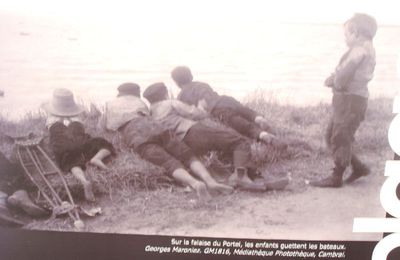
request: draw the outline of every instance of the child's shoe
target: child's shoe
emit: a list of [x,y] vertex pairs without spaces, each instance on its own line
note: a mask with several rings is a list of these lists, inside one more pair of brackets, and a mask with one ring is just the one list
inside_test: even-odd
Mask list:
[[333,170],[332,174],[329,176],[325,178],[317,180],[310,181],[310,185],[318,187],[328,187],[337,188],[342,186],[343,182],[342,178],[343,176],[343,174],[346,168],[338,167],[336,166]]
[[316,180],[310,181],[310,185],[318,187],[328,187],[337,188],[342,186],[342,178],[334,175],[332,175],[325,178],[318,180]]
[[362,164],[356,167],[353,164],[353,170],[351,174],[345,181],[347,183],[351,183],[360,178],[364,176],[366,176],[370,174],[370,170],[366,165]]

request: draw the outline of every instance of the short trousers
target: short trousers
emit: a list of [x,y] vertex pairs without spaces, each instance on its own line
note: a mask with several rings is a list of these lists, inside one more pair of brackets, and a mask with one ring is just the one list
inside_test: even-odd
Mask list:
[[196,154],[203,154],[208,151],[215,150],[227,153],[233,154],[233,163],[235,167],[243,167],[247,168],[252,165],[251,162],[251,155],[250,144],[245,138],[231,132],[204,125],[200,123],[198,123],[192,126],[186,135],[183,140],[193,151]]
[[183,169],[184,167],[183,163],[182,163],[170,154],[159,145],[154,143],[145,143],[141,145],[140,145],[138,149],[136,151],[142,158],[154,164],[164,168],[169,176],[171,176],[174,171],[181,168]]
[[111,143],[103,138],[93,138],[84,132],[82,123],[76,122],[71,123],[68,127],[59,122],[55,122],[50,128],[50,144],[55,156],[57,162],[61,170],[68,173],[73,167],[79,167],[85,170],[86,168],[86,164],[96,153],[102,149],[106,149],[110,151],[112,155],[116,153]]

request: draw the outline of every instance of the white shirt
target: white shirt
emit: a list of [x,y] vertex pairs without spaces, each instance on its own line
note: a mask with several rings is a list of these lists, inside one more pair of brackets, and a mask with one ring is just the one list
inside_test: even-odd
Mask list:
[[108,130],[116,131],[122,126],[133,119],[137,118],[144,115],[150,115],[149,110],[146,104],[138,97],[130,95],[125,96],[120,96],[113,100],[106,103],[105,120],[105,125]]

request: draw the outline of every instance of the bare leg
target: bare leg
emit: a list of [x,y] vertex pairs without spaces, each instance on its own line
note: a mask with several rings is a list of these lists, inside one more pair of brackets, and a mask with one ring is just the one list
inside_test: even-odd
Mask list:
[[82,185],[84,189],[84,191],[85,199],[92,202],[96,200],[95,199],[93,192],[91,183],[87,180],[84,174],[84,171],[79,167],[73,167],[71,170],[72,173],[78,180]]
[[203,182],[199,181],[191,176],[185,169],[180,168],[176,170],[172,173],[172,177],[180,182],[193,188],[196,192],[200,200],[204,200],[207,201],[211,200],[211,197],[207,190],[206,186]]
[[234,189],[230,186],[219,183],[212,177],[204,165],[200,161],[196,159],[191,162],[190,167],[190,168],[196,176],[197,176],[206,183],[207,187],[212,190],[227,194],[231,193]]
[[100,149],[96,154],[90,161],[90,163],[102,169],[106,170],[110,169],[101,161],[112,153],[109,150],[105,149]]

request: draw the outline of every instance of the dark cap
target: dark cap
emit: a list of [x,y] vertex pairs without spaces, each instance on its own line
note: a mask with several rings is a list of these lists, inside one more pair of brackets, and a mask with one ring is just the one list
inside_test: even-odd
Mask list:
[[118,88],[118,96],[129,95],[133,95],[139,97],[140,97],[140,87],[138,84],[134,83],[122,83]]
[[171,75],[172,79],[175,81],[178,86],[183,85],[189,83],[193,80],[193,77],[190,69],[186,66],[178,66],[172,70]]
[[164,83],[160,82],[150,85],[143,93],[143,97],[144,97],[151,103],[153,103],[164,99],[167,93],[168,93],[167,88]]

